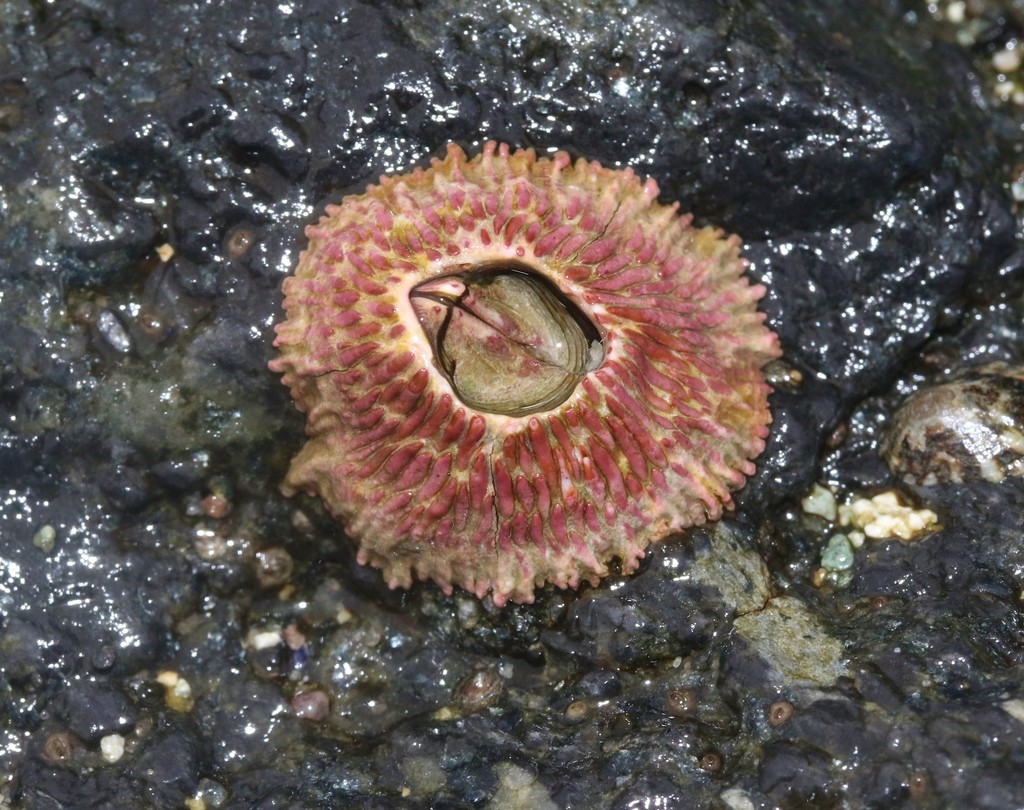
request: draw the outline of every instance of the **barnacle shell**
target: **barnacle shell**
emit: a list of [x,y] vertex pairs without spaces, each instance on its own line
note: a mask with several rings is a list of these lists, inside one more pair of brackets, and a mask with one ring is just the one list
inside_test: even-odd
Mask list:
[[881,447],[891,470],[907,482],[929,486],[941,483],[983,480],[998,483],[1008,476],[1024,476],[1024,368],[1014,368],[1001,363],[991,363],[965,371],[951,381],[927,387],[910,396],[897,412]]
[[[755,309],[764,287],[747,283],[737,239],[712,228],[693,229],[690,216],[656,202],[658,185],[560,152],[548,158],[490,143],[471,161],[457,145],[428,169],[388,178],[333,207],[307,232],[309,247],[284,285],[287,320],[276,327],[280,356],[271,363],[307,415],[308,442],[293,461],[282,489],[317,494],[360,543],[359,561],[380,567],[391,586],[409,586],[415,576],[505,601],[532,601],[535,586],[548,582],[567,588],[605,576],[613,559],[632,572],[648,544],[673,530],[720,517],[764,446],[770,416],[761,365],[779,354],[777,339]],[[477,362],[472,384],[459,378],[458,362]],[[442,328],[455,313],[471,316],[450,334]],[[562,300],[581,332],[559,314],[554,299]],[[525,277],[503,287],[487,273]],[[507,381],[522,377],[523,392]]]

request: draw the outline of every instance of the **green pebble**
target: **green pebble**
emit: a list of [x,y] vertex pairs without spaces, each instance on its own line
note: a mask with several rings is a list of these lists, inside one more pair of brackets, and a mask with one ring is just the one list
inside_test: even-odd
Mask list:
[[45,553],[49,553],[54,548],[56,540],[56,530],[51,525],[45,525],[37,531],[33,537],[33,544]]
[[853,567],[854,553],[848,538],[842,534],[836,534],[830,538],[826,548],[822,553],[821,566],[830,571],[843,571]]

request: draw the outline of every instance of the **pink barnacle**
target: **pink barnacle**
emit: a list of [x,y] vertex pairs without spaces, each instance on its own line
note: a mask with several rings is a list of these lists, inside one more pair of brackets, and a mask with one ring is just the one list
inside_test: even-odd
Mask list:
[[764,446],[770,415],[762,366],[780,354],[778,342],[755,307],[765,288],[748,282],[736,239],[713,228],[693,228],[690,216],[657,202],[657,183],[560,153],[547,159],[490,142],[472,160],[455,144],[428,169],[388,178],[334,207],[308,232],[309,244],[284,286],[287,319],[277,327],[280,355],[270,363],[310,418],[307,443],[293,461],[282,489],[317,494],[360,544],[359,560],[380,567],[392,588],[431,578],[447,592],[456,585],[496,601],[532,602],[536,586],[597,582],[616,558],[623,572],[634,571],[647,546],[670,532],[719,517]]

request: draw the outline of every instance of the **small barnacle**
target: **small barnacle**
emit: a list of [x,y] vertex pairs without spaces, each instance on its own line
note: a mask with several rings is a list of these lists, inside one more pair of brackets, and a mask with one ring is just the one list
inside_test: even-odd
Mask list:
[[981,480],[999,483],[1007,477],[1024,475],[1024,369],[1011,367],[1001,363],[992,363],[969,370],[951,381],[924,388],[908,398],[899,409],[885,438],[882,449],[891,470],[906,482],[927,486],[948,482],[958,483]]
[[690,718],[697,714],[699,707],[699,701],[697,695],[693,690],[684,688],[677,688],[669,691],[666,697],[665,703],[666,711],[673,716],[683,718]]
[[723,760],[721,755],[716,751],[710,751],[702,756],[698,763],[699,768],[710,773],[717,773],[723,768]]
[[57,730],[47,736],[42,750],[42,757],[51,764],[57,764],[71,759],[80,745],[78,741],[70,732],[63,730]]
[[453,144],[444,159],[346,198],[306,232],[310,242],[284,286],[287,319],[276,327],[280,356],[271,363],[307,417],[307,442],[288,471],[283,491],[315,493],[360,543],[359,561],[381,567],[391,587],[408,586],[417,577],[504,601],[532,601],[535,587],[548,582],[567,588],[606,576],[614,558],[625,573],[635,570],[646,546],[672,531],[719,517],[749,475],[767,437],[769,388],[761,368],[781,352],[756,305],[765,288],[748,283],[738,241],[711,227],[695,228],[676,205],[660,205],[657,183],[559,152],[548,159],[489,142],[473,160]]
[[780,727],[789,721],[793,716],[795,709],[793,704],[786,700],[779,700],[772,703],[768,709],[768,722],[774,728]]

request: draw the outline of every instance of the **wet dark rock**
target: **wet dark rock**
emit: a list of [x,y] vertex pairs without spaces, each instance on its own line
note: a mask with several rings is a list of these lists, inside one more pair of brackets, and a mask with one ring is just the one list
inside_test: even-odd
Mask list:
[[583,694],[593,698],[604,698],[613,697],[621,693],[622,685],[619,675],[612,671],[598,669],[585,673],[578,681],[576,686]]
[[837,391],[833,386],[808,380],[797,394],[778,390],[772,395],[773,421],[772,430],[764,457],[759,463],[759,474],[752,484],[737,496],[745,503],[765,499],[777,499],[785,493],[806,489],[813,483],[819,467],[823,441],[840,417],[840,405]]
[[771,800],[784,808],[829,808],[840,806],[833,777],[830,757],[814,748],[787,742],[773,742],[766,746],[759,769],[759,786]]
[[252,374],[261,373],[265,367],[267,355],[266,341],[260,333],[255,334],[251,325],[241,320],[229,317],[220,318],[202,330],[190,346],[190,351],[203,365],[210,364],[222,370]]
[[221,683],[213,694],[200,701],[198,708],[205,734],[214,741],[212,755],[216,767],[229,771],[244,772],[270,764],[275,758],[274,749],[286,747],[300,731],[294,725],[280,692],[272,686],[247,678],[235,676]]
[[[357,736],[374,735],[409,713],[411,705],[418,705],[423,712],[427,707],[438,708],[448,703],[452,688],[469,673],[469,663],[442,644],[421,645],[413,634],[403,631],[401,622],[388,621],[387,617],[368,614],[361,617],[355,627],[343,626],[323,641],[320,659],[312,662],[312,674],[320,683],[331,683],[333,711],[332,722],[349,734]],[[403,679],[393,679],[389,673],[403,671]]]
[[60,631],[58,627],[44,617],[15,615],[5,617],[4,644],[0,651],[0,660],[7,682],[18,687],[36,689],[50,677],[69,673],[74,669],[80,650],[74,640]]
[[905,766],[896,762],[887,762],[880,765],[871,775],[862,795],[866,807],[875,808],[882,808],[898,806],[909,798],[909,787],[910,775]]
[[219,274],[223,271],[219,267],[207,264],[197,264],[184,256],[175,257],[171,266],[175,281],[188,296],[201,299],[214,299],[217,295],[219,283]]
[[1024,787],[1024,779],[1020,775],[1008,774],[999,768],[976,773],[967,794],[967,800],[972,807],[976,807],[980,810],[995,810],[1017,801]]
[[303,130],[292,117],[264,113],[263,114],[245,115],[235,119],[229,126],[227,131],[231,146],[235,150],[236,156],[243,165],[250,164],[261,166],[268,163],[292,181],[301,179],[309,168],[309,158],[305,150]]
[[1015,528],[1012,522],[993,520],[991,516],[1013,514],[1024,505],[1024,488],[1015,480],[1010,479],[1003,485],[979,483],[971,487],[942,487],[929,489],[929,501],[943,510],[943,529],[923,542],[902,543],[890,541],[873,546],[854,578],[852,588],[856,594],[900,598],[912,604],[917,597],[942,595],[952,588],[953,595],[968,597],[988,594],[1006,599],[1014,588],[1010,572],[1024,552],[1015,541]]
[[150,469],[151,475],[164,486],[172,490],[183,491],[197,486],[209,471],[209,456],[204,453],[196,453],[189,457],[180,459],[168,459],[154,464]]
[[[26,664],[40,676],[73,671],[103,645],[114,645],[120,652],[113,671],[120,675],[138,670],[160,653],[166,643],[167,611],[182,596],[183,568],[173,560],[148,560],[144,565],[139,556],[119,552],[111,543],[103,514],[97,506],[101,496],[93,490],[75,491],[69,489],[34,502],[32,526],[55,526],[55,550],[46,555],[31,542],[34,530],[24,526],[26,501],[10,496],[0,511],[0,533],[5,539],[4,554],[8,566],[15,565],[20,576],[5,578],[4,626],[6,639],[12,643],[14,671],[23,671]],[[61,599],[52,599],[54,592],[64,594]],[[8,636],[7,629],[19,629]]]
[[102,768],[95,771],[91,769],[79,771],[64,767],[55,767],[30,757],[16,778],[13,794],[18,806],[27,810],[47,810],[54,807],[66,808],[81,807],[83,797],[97,797],[97,801],[113,807],[131,807],[138,804],[139,786],[134,780],[125,778],[118,770]]
[[298,777],[294,775],[286,775],[275,771],[259,770],[240,774],[232,781],[233,789],[227,802],[222,805],[223,810],[280,810],[294,805],[296,796],[300,794],[301,788]]
[[[1021,36],[1021,16],[996,3],[970,3],[962,27],[940,25],[917,3],[695,2],[570,6],[313,0],[273,14],[234,0],[197,12],[187,4],[162,7],[157,27],[143,3],[14,4],[0,23],[0,130],[4,138],[0,190],[0,671],[3,802],[24,808],[174,806],[199,793],[227,807],[474,807],[525,795],[537,807],[713,806],[727,795],[758,807],[1010,806],[1020,793],[1022,627],[1018,599],[1024,490],[1017,479],[907,489],[905,496],[939,512],[941,528],[916,542],[870,542],[858,551],[847,588],[815,590],[809,583],[821,545],[794,509],[814,481],[852,493],[894,485],[878,450],[900,401],[961,367],[1024,362],[1020,215],[1004,194],[1021,125],[1019,108],[991,104],[990,55]],[[312,501],[284,502],[276,488],[303,429],[277,379],[265,371],[284,278],[320,209],[386,172],[421,166],[451,138],[471,147],[486,138],[568,151],[656,177],[664,199],[739,234],[791,367],[803,377],[773,396],[774,431],[731,521],[653,547],[639,574],[501,609],[427,586],[391,593],[376,570],[356,568],[345,532]],[[193,686],[194,708],[172,716],[155,673],[177,671]],[[258,587],[256,550],[285,548],[294,563],[287,577]],[[765,638],[762,612],[800,627],[800,666],[785,662],[786,638]],[[120,730],[139,737],[120,762],[99,765],[96,736]],[[220,473],[232,481],[231,511],[194,510]],[[296,624],[306,644],[255,650],[250,631],[276,633]],[[43,755],[60,722],[85,741],[51,746],[59,765]],[[319,694],[314,717],[294,715],[295,694]],[[769,723],[769,707],[783,699],[794,707],[785,723]],[[501,689],[472,681],[479,672],[496,673]],[[52,546],[32,542],[45,526]]]
[[143,784],[146,798],[152,805],[170,807],[184,804],[185,800],[193,797],[199,782],[200,762],[197,742],[190,734],[173,732],[149,741],[132,768],[133,775]]
[[634,784],[627,788],[619,795],[611,806],[617,810],[627,810],[638,806],[663,807],[679,807],[691,805],[692,797],[684,791],[667,776],[663,774],[654,773],[642,775]]
[[626,599],[585,597],[572,605],[564,634],[550,635],[544,639],[550,647],[587,658],[595,663],[609,660],[628,665],[664,658],[674,649],[684,651],[705,641],[714,631],[715,617],[707,615],[692,606],[685,593],[678,593],[673,602],[658,604],[627,595]]
[[787,724],[781,736],[791,740],[804,740],[826,751],[837,759],[846,759],[854,756],[873,742],[868,735],[861,708],[849,701],[822,699],[800,709]]
[[462,806],[473,806],[481,804],[493,796],[497,785],[497,775],[489,768],[482,768],[477,764],[469,764],[455,769],[448,773],[445,787],[450,794],[453,804],[457,802]]
[[724,627],[732,608],[718,600],[713,589],[677,580],[678,569],[696,566],[693,548],[685,545],[675,553],[656,558],[636,575],[623,580],[613,593],[600,589],[584,593],[569,604],[557,631],[543,634],[544,643],[553,650],[587,660],[598,666],[605,666],[612,662],[633,667],[673,658],[704,644]]
[[68,226],[58,231],[58,238],[63,249],[59,255],[62,275],[75,285],[95,286],[128,281],[129,275],[155,243],[157,228],[150,212],[129,207],[123,201],[111,201],[102,193],[92,194],[85,188],[78,188],[74,197],[78,215],[67,222],[83,222],[81,227]]
[[133,512],[141,510],[153,497],[143,472],[128,465],[115,465],[101,469],[99,473],[99,484],[102,492],[116,508],[124,511]]
[[69,685],[55,703],[55,713],[73,734],[87,743],[95,743],[102,737],[115,733],[124,733],[132,729],[136,721],[135,711],[124,697],[112,687],[99,682],[79,681]]

